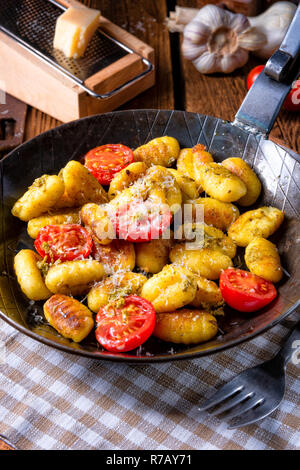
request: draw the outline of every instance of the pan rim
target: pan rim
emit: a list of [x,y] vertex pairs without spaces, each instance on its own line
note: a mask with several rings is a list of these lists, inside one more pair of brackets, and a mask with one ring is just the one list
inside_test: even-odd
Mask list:
[[[257,330],[249,334],[246,333],[239,338],[223,344],[221,343],[212,349],[207,349],[202,351],[190,352],[186,351],[173,354],[169,353],[164,355],[142,356],[116,356],[101,352],[97,353],[73,348],[59,343],[53,340],[47,338],[22,325],[8,317],[1,309],[0,312],[0,318],[11,326],[27,336],[45,345],[61,351],[95,360],[101,360],[131,364],[145,364],[165,362],[180,360],[189,360],[216,354],[232,348],[252,339],[262,334],[275,326],[292,313],[300,306],[300,297],[297,302],[290,306],[285,312],[281,314],[269,323]],[[3,161],[9,159],[13,158],[16,151],[22,151],[23,148],[42,138],[46,134],[51,134],[52,132],[83,121],[95,119],[100,116],[107,116],[132,112],[155,112],[166,111],[172,113],[177,112],[189,115],[200,115],[205,117],[210,116],[199,113],[180,110],[159,109],[146,108],[142,109],[136,109],[120,110],[89,116],[62,124],[52,129],[47,130],[25,142],[7,154],[1,161],[1,168],[2,170]],[[230,123],[230,121],[225,120],[211,116],[212,118],[222,120],[223,122]],[[241,131],[254,136],[255,135],[241,129]],[[263,137],[258,135],[257,137],[260,141]],[[294,158],[291,150],[291,157]]]

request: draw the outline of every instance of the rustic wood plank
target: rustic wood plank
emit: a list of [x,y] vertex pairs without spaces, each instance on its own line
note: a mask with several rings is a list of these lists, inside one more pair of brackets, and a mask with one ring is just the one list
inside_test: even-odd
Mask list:
[[[248,63],[242,68],[235,71],[229,75],[216,74],[210,75],[203,75],[196,70],[192,63],[181,57],[182,82],[184,86],[183,94],[184,98],[184,106],[187,111],[199,112],[203,114],[213,115],[226,120],[232,121],[247,92],[246,81],[246,77],[251,68],[262,63],[258,58],[251,57]],[[300,151],[300,124],[299,113],[293,113],[282,110],[279,115],[270,136],[280,139],[288,147],[299,153]],[[178,0],[177,4],[183,6],[188,6],[193,7],[197,6],[197,0]]]

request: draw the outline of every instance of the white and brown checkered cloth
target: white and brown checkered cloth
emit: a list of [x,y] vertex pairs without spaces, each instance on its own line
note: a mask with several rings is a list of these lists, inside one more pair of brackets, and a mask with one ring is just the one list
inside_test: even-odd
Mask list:
[[278,410],[262,421],[236,430],[228,430],[225,423],[198,410],[199,405],[221,385],[243,370],[270,358],[275,353],[283,338],[299,316],[295,313],[285,321],[260,337],[228,351],[206,358],[149,365],[130,365],[85,359],[61,352],[39,343],[13,329],[1,320],[0,327],[1,354],[0,359],[0,432],[21,449],[71,449],[128,450],[253,449],[296,449],[300,447],[299,425],[300,421],[300,395],[299,366],[289,363],[287,371],[287,383],[285,397]]

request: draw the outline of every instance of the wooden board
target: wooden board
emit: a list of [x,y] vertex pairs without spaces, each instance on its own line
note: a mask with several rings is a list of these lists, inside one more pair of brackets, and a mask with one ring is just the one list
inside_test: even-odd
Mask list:
[[[0,32],[0,62],[1,78],[5,83],[7,92],[61,121],[65,122],[89,115],[113,110],[154,84],[154,70],[111,97],[104,100],[93,98],[81,88],[23,48],[5,34]],[[154,52],[152,48],[123,29],[101,16],[100,21],[100,28],[137,52],[138,54],[128,54],[119,60],[85,80],[86,85],[98,93],[104,93],[117,87],[138,75],[143,71],[143,65],[138,53],[152,62],[154,61]],[[61,3],[66,5],[78,3],[62,0]]]

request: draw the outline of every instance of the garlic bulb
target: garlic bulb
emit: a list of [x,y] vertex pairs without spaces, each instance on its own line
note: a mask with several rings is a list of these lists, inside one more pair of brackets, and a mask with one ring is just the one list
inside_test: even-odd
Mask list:
[[264,34],[267,40],[263,46],[254,52],[254,54],[262,58],[269,58],[280,45],[291,22],[297,8],[295,4],[287,1],[282,1],[274,4],[262,14],[256,17],[250,17],[248,18],[251,25],[253,27],[258,31]]
[[184,28],[184,38],[182,46],[183,55],[188,59],[192,60],[197,70],[203,73],[213,73],[218,72],[229,73],[242,66],[248,61],[248,51],[252,51],[261,48],[266,42],[266,38],[264,34],[251,27],[247,18],[241,14],[235,14],[212,5],[207,5],[200,9],[196,17]]

